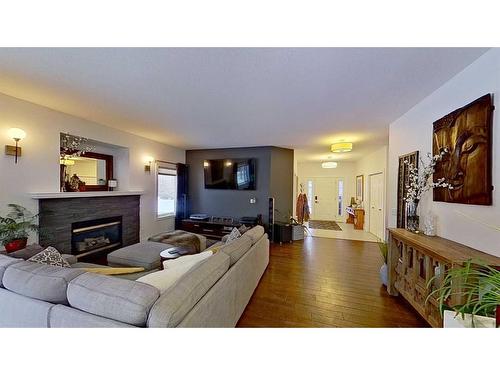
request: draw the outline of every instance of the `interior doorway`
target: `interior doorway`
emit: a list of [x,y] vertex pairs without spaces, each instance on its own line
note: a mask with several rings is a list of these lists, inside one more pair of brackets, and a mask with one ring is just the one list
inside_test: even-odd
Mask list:
[[384,240],[385,238],[385,214],[384,210],[385,204],[384,205],[385,186],[384,173],[377,173],[369,176],[369,231],[378,238]]
[[310,211],[310,216],[312,220],[327,220],[342,221],[344,214],[344,179],[341,177],[311,177],[305,179],[304,184],[307,194]]

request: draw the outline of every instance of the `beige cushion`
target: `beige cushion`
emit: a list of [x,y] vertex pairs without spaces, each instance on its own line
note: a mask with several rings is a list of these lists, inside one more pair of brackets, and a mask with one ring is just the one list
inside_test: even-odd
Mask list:
[[156,287],[160,292],[162,294],[178,281],[181,277],[191,270],[197,263],[187,262],[186,263],[182,263],[174,267],[168,268],[164,270],[151,273],[140,278],[135,281],[141,282]]
[[248,236],[243,236],[227,244],[220,247],[220,251],[226,253],[230,258],[230,267],[234,264],[250,249],[252,245],[252,239]]
[[148,323],[148,327],[176,327],[188,313],[198,302],[226,272],[229,269],[230,257],[221,251],[200,263],[183,276],[156,301],[149,314]]
[[247,231],[243,234],[243,238],[245,236],[250,237],[251,241],[252,241],[252,245],[256,243],[264,234],[264,228],[261,226],[255,226]]

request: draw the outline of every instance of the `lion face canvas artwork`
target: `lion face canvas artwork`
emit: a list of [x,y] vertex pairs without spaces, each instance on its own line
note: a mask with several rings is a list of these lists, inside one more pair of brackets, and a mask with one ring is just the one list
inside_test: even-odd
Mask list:
[[433,193],[434,201],[482,205],[492,205],[492,113],[494,108],[491,95],[487,94],[471,103],[453,112],[434,122],[433,145],[433,155],[438,154],[445,149],[446,153],[441,161],[437,163],[433,177],[435,183],[442,178],[451,185],[453,189],[441,188],[435,188]]

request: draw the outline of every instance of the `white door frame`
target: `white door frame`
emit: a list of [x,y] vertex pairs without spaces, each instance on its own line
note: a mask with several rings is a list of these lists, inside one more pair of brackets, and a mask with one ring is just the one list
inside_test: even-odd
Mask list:
[[[301,178],[301,182],[303,186],[305,192],[310,202],[312,202],[310,209],[311,213],[311,219],[314,215],[314,200],[315,190],[314,183],[318,180],[324,180],[326,179],[331,180],[336,182],[337,184],[336,188],[337,194],[335,201],[336,202],[334,211],[330,219],[336,221],[343,222],[345,218],[346,194],[345,196],[345,177],[329,176],[309,176]],[[342,210],[341,214],[339,216],[338,213],[337,207],[338,201],[338,181],[343,180],[343,185]],[[312,195],[309,195],[308,187],[308,183],[309,179],[313,181],[313,190]]]
[[368,203],[367,228],[369,233],[371,233],[370,229],[371,215],[371,180],[372,176],[378,175],[382,176],[383,187],[382,200],[383,198],[382,209],[382,236],[381,240],[385,241],[386,233],[386,185],[385,174],[384,170],[379,172],[368,174],[368,187],[367,191],[368,195]]

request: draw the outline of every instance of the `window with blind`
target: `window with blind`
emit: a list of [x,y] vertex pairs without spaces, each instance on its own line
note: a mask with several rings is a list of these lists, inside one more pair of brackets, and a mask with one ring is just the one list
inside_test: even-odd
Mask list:
[[175,216],[176,211],[177,191],[177,172],[175,164],[157,163],[157,218],[162,218],[171,216]]

